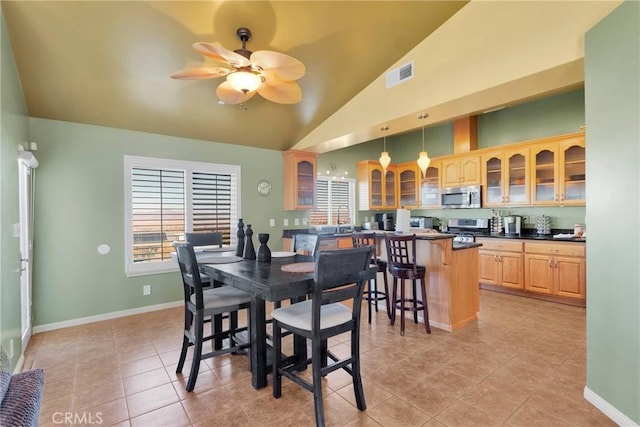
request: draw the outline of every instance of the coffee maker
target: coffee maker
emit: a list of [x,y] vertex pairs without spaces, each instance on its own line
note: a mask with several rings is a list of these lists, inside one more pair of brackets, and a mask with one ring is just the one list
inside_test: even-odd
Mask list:
[[522,217],[515,215],[503,216],[504,226],[504,231],[505,235],[510,236],[521,236],[522,221]]
[[375,222],[377,222],[379,231],[380,230],[394,231],[394,219],[393,214],[383,213],[376,213],[374,217]]

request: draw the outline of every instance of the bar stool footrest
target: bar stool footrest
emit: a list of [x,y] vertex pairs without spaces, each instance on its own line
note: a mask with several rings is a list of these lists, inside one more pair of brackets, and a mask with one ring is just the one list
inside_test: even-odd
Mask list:
[[[399,299],[395,301],[395,307],[402,310],[402,309],[410,311],[421,311],[424,309],[424,305],[422,301],[411,299],[406,299],[404,300]],[[404,301],[405,304],[412,304],[410,305],[406,305],[402,306],[403,302]],[[414,302],[416,303],[415,307],[413,306]]]
[[372,301],[378,301],[387,299],[387,296],[385,292],[379,291],[364,291],[363,294],[363,299],[371,302]]

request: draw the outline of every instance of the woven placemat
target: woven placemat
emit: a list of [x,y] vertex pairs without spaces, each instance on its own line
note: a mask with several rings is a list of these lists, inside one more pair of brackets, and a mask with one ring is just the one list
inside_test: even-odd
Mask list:
[[282,271],[293,273],[310,273],[315,271],[315,262],[302,262],[300,263],[296,263],[286,264],[281,266]]

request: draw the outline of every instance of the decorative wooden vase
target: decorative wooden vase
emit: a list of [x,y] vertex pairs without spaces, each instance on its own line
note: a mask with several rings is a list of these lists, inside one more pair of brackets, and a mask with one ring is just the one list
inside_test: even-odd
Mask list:
[[252,238],[253,232],[250,224],[247,224],[245,235],[246,236],[245,241],[243,257],[244,259],[255,260],[256,258],[256,254]]
[[237,234],[237,246],[235,255],[239,257],[243,257],[244,253],[245,241],[245,235],[243,219],[241,217],[239,220]]
[[268,233],[259,233],[258,238],[260,245],[258,249],[257,257],[257,261],[262,262],[271,262],[271,253],[270,248],[266,245],[270,237]]

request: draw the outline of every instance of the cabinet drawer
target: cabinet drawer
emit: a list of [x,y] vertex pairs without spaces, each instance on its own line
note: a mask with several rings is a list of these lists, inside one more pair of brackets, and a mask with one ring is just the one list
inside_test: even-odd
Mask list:
[[585,248],[584,244],[578,243],[537,243],[525,243],[525,252],[529,253],[551,255],[551,256],[555,255],[585,257]]
[[477,238],[475,243],[480,243],[483,245],[479,250],[493,250],[500,251],[519,252],[523,252],[524,242],[520,241],[516,241],[504,239],[494,238]]

